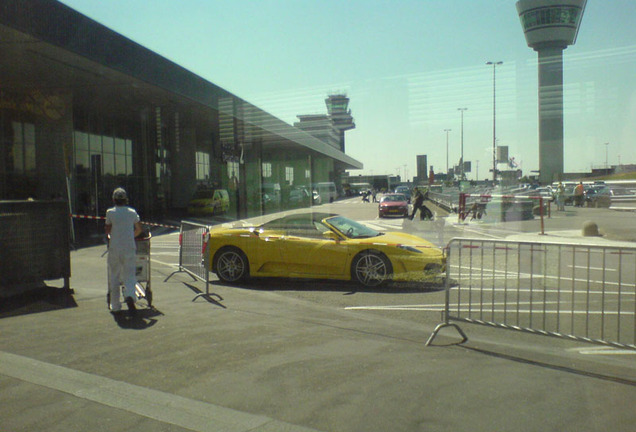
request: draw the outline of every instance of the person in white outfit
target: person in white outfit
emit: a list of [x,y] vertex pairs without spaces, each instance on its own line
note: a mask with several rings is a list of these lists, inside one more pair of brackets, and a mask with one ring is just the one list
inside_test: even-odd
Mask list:
[[107,210],[106,215],[105,230],[110,239],[109,243],[108,260],[110,307],[113,313],[121,312],[120,285],[124,285],[124,297],[130,313],[134,314],[136,310],[135,303],[137,299],[135,288],[136,284],[135,261],[136,248],[135,237],[143,232],[139,217],[135,209],[128,206],[128,198],[125,190],[121,188],[114,189],[112,197],[115,206]]

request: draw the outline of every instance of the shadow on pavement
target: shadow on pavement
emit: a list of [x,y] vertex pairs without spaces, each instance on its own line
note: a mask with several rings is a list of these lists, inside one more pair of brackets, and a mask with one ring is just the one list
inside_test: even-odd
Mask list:
[[222,308],[227,309],[227,307],[220,302],[224,299],[219,295],[215,293],[205,293],[195,286],[184,282],[184,285],[194,292],[196,295],[193,301],[194,301],[198,298],[203,298],[210,303],[214,304]]
[[123,329],[143,330],[153,326],[157,323],[157,319],[155,317],[163,315],[163,313],[153,307],[142,309],[137,309],[136,313],[132,314],[128,311],[124,310],[117,312],[110,312],[118,326]]
[[465,345],[461,343],[460,347],[464,349],[490,356],[516,362],[544,368],[566,372],[582,376],[594,378],[632,386],[636,386],[636,381],[629,379],[591,371],[587,371],[567,365],[561,365],[550,363],[543,361],[534,360],[510,354],[503,353]]
[[78,306],[73,297],[73,290],[69,289],[52,287],[43,284],[40,286],[34,287],[25,292],[6,297],[0,297],[0,318],[16,316],[50,311],[76,307]]
[[220,281],[213,281],[211,284],[236,288],[259,290],[286,291],[322,291],[343,292],[343,295],[351,295],[361,292],[394,294],[399,293],[416,293],[441,291],[445,289],[445,282],[390,282],[384,286],[374,287],[366,287],[354,282],[348,281],[319,280],[313,279],[288,278],[251,278],[239,284],[227,284]]

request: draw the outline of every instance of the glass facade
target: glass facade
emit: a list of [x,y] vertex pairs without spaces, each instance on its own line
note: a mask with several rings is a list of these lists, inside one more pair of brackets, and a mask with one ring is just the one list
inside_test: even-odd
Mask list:
[[75,191],[74,195],[76,212],[83,214],[98,214],[110,205],[109,192],[118,186],[127,187],[130,183],[129,179],[133,173],[133,144],[130,138],[117,137],[97,134],[80,131],[73,131],[73,174]]
[[34,176],[36,172],[35,144],[35,126],[30,123],[16,122],[12,122],[13,130],[13,146],[12,150],[13,162],[13,168],[15,173],[24,174],[28,176]]
[[17,119],[4,119],[0,125],[0,137],[1,141],[0,152],[0,173],[2,177],[0,193],[7,199],[23,199],[29,197],[37,198],[37,173],[36,150],[36,127],[34,123]]
[[551,7],[532,10],[525,13],[521,17],[521,19],[524,31],[535,27],[561,25],[576,27],[581,15],[581,9],[576,7]]
[[197,151],[196,154],[196,177],[197,181],[205,181],[209,180],[210,174],[210,157],[209,153],[205,152]]

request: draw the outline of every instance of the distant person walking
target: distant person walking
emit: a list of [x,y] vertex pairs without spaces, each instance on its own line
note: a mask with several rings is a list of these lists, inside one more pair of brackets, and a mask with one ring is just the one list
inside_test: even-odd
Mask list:
[[583,207],[584,199],[584,187],[581,181],[579,184],[575,187],[574,192],[574,200],[575,206],[579,207]]
[[557,210],[560,211],[564,211],[565,209],[565,190],[564,186],[562,182],[559,182],[557,187],[556,190],[556,196]]
[[135,287],[137,282],[135,271],[136,248],[135,237],[143,232],[139,217],[135,209],[128,206],[128,199],[125,189],[118,188],[113,191],[112,199],[115,206],[106,211],[105,233],[109,236],[108,265],[110,304],[111,312],[116,313],[121,312],[120,285],[124,284],[124,295],[125,301],[131,314],[136,312],[135,304],[137,300]]

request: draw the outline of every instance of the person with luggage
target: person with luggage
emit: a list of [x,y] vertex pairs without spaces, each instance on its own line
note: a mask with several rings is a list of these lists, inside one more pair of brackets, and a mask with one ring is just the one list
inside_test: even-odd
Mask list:
[[582,182],[578,182],[580,183],[575,187],[574,192],[574,202],[575,206],[579,207],[583,207],[585,198],[584,196],[585,192],[584,186],[583,186]]
[[128,200],[126,192],[123,188],[116,188],[112,196],[114,207],[108,209],[106,213],[105,232],[109,236],[108,265],[110,304],[111,312],[116,313],[121,312],[120,285],[124,284],[124,298],[131,315],[135,315],[137,297],[135,288],[137,283],[135,271],[136,261],[136,247],[135,238],[143,232],[139,216],[134,208],[128,206]]
[[434,218],[431,212],[423,203],[426,198],[427,200],[428,194],[428,190],[422,191],[421,188],[415,187],[414,190],[414,194],[412,198],[413,202],[413,210],[411,215],[408,219],[413,220],[417,211],[420,210],[420,218],[421,220]]

